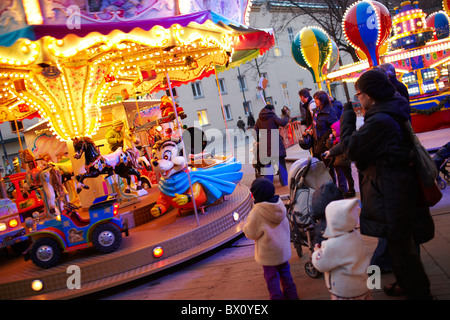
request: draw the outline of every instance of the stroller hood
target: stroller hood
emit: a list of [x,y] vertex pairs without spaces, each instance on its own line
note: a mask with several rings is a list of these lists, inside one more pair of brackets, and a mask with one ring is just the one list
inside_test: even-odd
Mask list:
[[[316,158],[311,157],[311,165],[309,169],[306,174],[304,182],[304,186],[311,188],[315,190],[328,181],[333,181],[326,167],[323,162]],[[288,177],[289,189],[292,190],[296,187],[304,187],[298,185],[300,181],[300,177],[305,170],[307,166],[309,158],[299,159],[293,163],[289,172]]]
[[331,202],[325,209],[327,225],[326,229],[323,235],[326,238],[331,238],[339,236],[353,231],[356,227],[360,211],[360,203],[359,199],[346,199],[344,200],[339,200]]

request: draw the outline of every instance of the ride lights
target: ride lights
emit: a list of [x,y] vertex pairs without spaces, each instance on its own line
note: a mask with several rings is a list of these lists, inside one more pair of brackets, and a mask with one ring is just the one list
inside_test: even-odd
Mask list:
[[0,223],[0,232],[5,231],[7,227],[6,223]]
[[114,203],[113,208],[113,216],[116,216],[118,214],[119,204],[120,203]]
[[164,253],[164,251],[162,247],[160,246],[156,246],[158,247],[153,248],[152,253],[155,259],[156,258],[160,258]]
[[17,219],[13,218],[15,219],[11,219],[8,223],[8,224],[10,228],[14,228],[18,226],[18,222]]
[[234,221],[236,222],[238,221],[240,216],[238,212],[234,211],[236,212],[233,212],[232,216]]
[[43,288],[43,282],[41,280],[37,279],[33,281],[32,280],[31,287],[34,291],[41,291]]

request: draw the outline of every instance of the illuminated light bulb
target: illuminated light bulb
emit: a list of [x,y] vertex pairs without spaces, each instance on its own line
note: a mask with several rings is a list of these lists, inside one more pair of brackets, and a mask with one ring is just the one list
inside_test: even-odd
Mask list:
[[43,288],[43,282],[40,280],[37,279],[32,282],[31,287],[34,291],[41,291]]
[[152,252],[154,257],[156,258],[160,258],[164,253],[164,252],[162,248],[163,247],[158,246],[156,247],[152,250]]

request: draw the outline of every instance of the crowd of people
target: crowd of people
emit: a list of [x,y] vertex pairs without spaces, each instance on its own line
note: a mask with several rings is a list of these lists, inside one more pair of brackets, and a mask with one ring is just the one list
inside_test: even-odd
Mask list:
[[[393,272],[397,281],[382,288],[386,294],[392,296],[405,296],[409,299],[431,299],[430,282],[422,264],[419,245],[434,238],[434,225],[428,207],[420,207],[415,196],[419,192],[413,171],[411,154],[412,146],[403,124],[411,119],[408,92],[397,79],[392,65],[385,64],[364,72],[355,83],[356,95],[363,109],[364,123],[360,128],[356,126],[357,116],[350,101],[343,105],[323,91],[317,91],[311,96],[310,89],[305,88],[299,91],[302,114],[302,124],[305,128],[300,145],[326,164],[332,180],[315,191],[313,200],[316,228],[321,227],[314,240],[315,245],[312,261],[317,270],[325,273],[325,281],[332,299],[371,299],[371,292],[367,286],[367,268],[371,265],[377,265],[382,273]],[[255,203],[243,231],[249,239],[255,240],[255,260],[262,264],[271,299],[299,299],[289,270],[290,242],[286,210],[274,193],[273,176],[255,179],[251,188]],[[255,125],[260,143],[263,139],[259,131],[266,129],[265,145],[270,153],[270,132],[288,123],[290,114],[282,113],[281,117],[276,116],[272,106],[268,105],[261,112]],[[284,178],[287,174],[284,160],[286,151],[280,140],[278,154],[268,154],[279,162],[282,173],[281,185],[288,184]],[[378,238],[378,245],[371,259],[369,259],[361,234]],[[356,199],[355,184],[352,175],[352,163],[357,168],[360,197]],[[359,219],[360,231],[356,230]]]

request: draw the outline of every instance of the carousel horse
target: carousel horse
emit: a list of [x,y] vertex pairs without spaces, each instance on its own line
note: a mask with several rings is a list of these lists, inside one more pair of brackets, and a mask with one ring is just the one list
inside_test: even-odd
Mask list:
[[136,131],[135,133],[135,128],[134,126],[125,130],[123,144],[124,142],[123,150],[128,153],[132,155],[133,159],[136,159],[136,167],[141,170],[144,166],[147,170],[151,170],[151,165],[150,163],[145,156],[141,156],[139,151],[137,147],[136,146],[140,144],[140,140],[137,136]]
[[46,168],[55,167],[60,171],[62,179],[62,183],[64,184],[65,182],[70,181],[73,176],[74,176],[73,172],[72,163],[71,163],[69,158],[67,157],[62,158],[57,162],[53,162],[53,160],[49,153],[39,154],[39,158],[41,162]]
[[132,160],[132,156],[120,147],[115,151],[106,155],[101,155],[97,147],[92,139],[88,137],[72,138],[75,153],[74,157],[79,160],[84,152],[85,159],[85,166],[84,166],[86,173],[75,176],[81,187],[77,187],[77,193],[81,192],[81,188],[89,189],[89,186],[83,184],[84,179],[97,177],[105,173],[108,177],[116,174],[126,179],[127,187],[124,193],[130,193],[131,176],[134,175],[139,183],[136,190],[142,189],[140,182],[140,173],[134,166],[136,162]]
[[58,162],[54,162],[50,154],[48,153],[40,154],[39,159],[44,167],[48,169],[53,168],[58,169],[61,175],[62,183],[65,187],[68,192],[70,201],[72,203],[78,203],[80,200],[75,190],[75,184],[72,178],[74,175],[71,161],[67,155],[67,152],[61,152],[56,155]]
[[[41,196],[46,199],[46,205],[50,216],[56,216],[56,203],[57,205],[56,197],[58,200],[58,206],[61,213],[62,203],[69,203],[68,193],[62,183],[62,179],[60,171],[53,168],[40,168],[36,163],[35,157],[31,151],[27,149],[19,151],[19,156],[21,160],[22,169],[26,169],[26,183],[28,186],[28,190],[32,190],[37,189]],[[41,187],[45,194],[44,196],[41,191]]]

